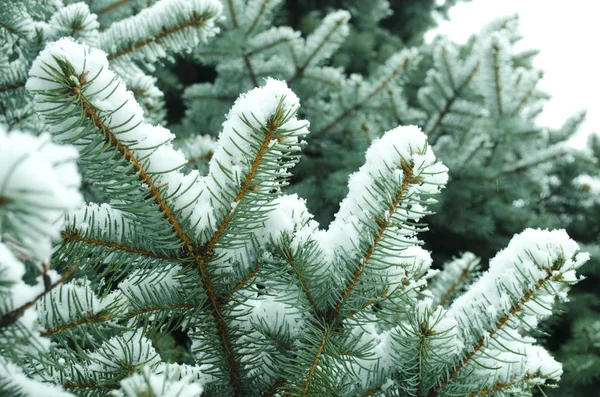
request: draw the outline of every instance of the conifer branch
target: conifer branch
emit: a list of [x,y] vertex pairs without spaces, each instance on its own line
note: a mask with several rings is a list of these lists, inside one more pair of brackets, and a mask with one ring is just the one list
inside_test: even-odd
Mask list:
[[288,248],[284,248],[283,252],[294,273],[299,281],[303,291],[308,300],[312,307],[315,314],[321,313],[320,312],[317,305],[308,287],[304,278],[301,274],[299,270],[296,262],[292,254]]
[[280,387],[284,385],[287,381],[285,378],[278,378],[274,383],[263,395],[263,397],[274,397],[277,393],[278,392]]
[[425,360],[425,344],[426,338],[434,334],[436,330],[428,329],[426,322],[422,322],[420,325],[420,335],[418,349],[419,353],[418,364],[418,371],[417,378],[418,376],[417,387],[417,395],[421,396],[423,391],[423,368]]
[[[436,292],[436,295],[439,296],[439,300],[438,305],[445,306],[449,301],[456,290],[461,287],[464,282],[475,272],[479,263],[480,259],[472,254],[468,253],[459,258],[445,265],[443,273],[447,275],[444,279],[444,284],[450,283],[450,286],[444,290],[438,283],[434,284],[439,288]],[[446,273],[447,270],[452,266],[457,264],[460,264],[463,268],[457,276],[456,272]],[[465,261],[464,265],[461,261]]]
[[[175,216],[172,210],[163,197],[160,188],[154,182],[135,155],[128,146],[119,141],[115,133],[99,116],[94,106],[90,104],[81,91],[80,87],[76,85],[72,90],[72,95],[79,99],[82,108],[86,117],[92,121],[95,127],[103,133],[105,138],[105,145],[109,145],[115,147],[132,166],[141,182],[145,184],[150,190],[150,194],[168,222],[170,223],[173,230],[188,250],[193,246],[192,240],[188,237],[179,221]],[[85,75],[83,79],[80,84],[85,84]],[[69,79],[68,72],[66,78]]]
[[263,0],[261,5],[259,11],[246,32],[245,37],[248,38],[252,32],[256,27],[260,19],[264,14],[266,10],[266,8],[268,4],[271,0]]
[[[243,396],[243,391],[242,382],[238,363],[235,358],[232,344],[227,325],[224,319],[221,300],[219,299],[207,266],[207,262],[214,256],[214,250],[233,218],[233,208],[230,208],[224,217],[209,241],[198,251],[192,250],[195,254],[195,263],[197,267],[210,302],[213,308],[212,313],[217,325],[218,333],[224,347],[225,356],[230,374],[231,382],[236,396]],[[256,174],[264,156],[268,149],[271,141],[274,137],[281,122],[285,115],[283,109],[279,107],[276,114],[268,124],[264,132],[265,136],[246,175],[234,200],[235,203],[239,203],[252,188],[252,182]]]
[[202,26],[206,19],[206,15],[203,14],[199,15],[194,11],[191,19],[168,29],[167,30],[164,26],[161,32],[142,41],[135,42],[124,48],[113,53],[107,54],[107,59],[110,61],[139,49],[150,44],[158,43],[167,36],[177,33],[187,28],[192,27]]
[[258,81],[249,57],[247,54],[243,55],[244,62],[248,71],[250,77],[254,87],[258,87]]
[[10,131],[17,125],[24,120],[34,115],[35,113],[34,111],[31,111],[24,113],[20,116],[10,122],[8,126],[8,131]]
[[455,89],[453,89],[453,94],[451,97],[447,98],[444,107],[438,114],[436,120],[433,124],[429,129],[425,131],[426,135],[430,138],[428,139],[433,142],[434,137],[438,137],[435,134],[436,130],[440,127],[444,119],[450,112],[454,103],[458,98],[464,88],[467,87],[470,82],[476,74],[479,67],[479,62],[474,65],[472,70],[464,81]]
[[256,265],[254,269],[243,279],[237,283],[231,291],[227,293],[227,299],[231,298],[234,294],[250,282],[256,275],[258,273],[260,269],[259,265]]
[[469,268],[467,267],[463,269],[463,270],[459,276],[442,297],[439,303],[440,306],[444,306],[448,301],[450,297],[452,294],[462,282],[469,274]]
[[223,315],[223,311],[221,302],[214,287],[214,283],[209,273],[207,265],[207,259],[199,254],[195,258],[195,263],[199,270],[204,289],[207,295],[212,308],[211,313],[217,325],[217,333],[222,344],[232,387],[235,397],[243,397],[244,393],[243,388],[239,365],[235,357],[228,327]]
[[140,315],[152,312],[167,310],[188,309],[195,309],[197,306],[190,304],[168,304],[170,305],[159,306],[155,306],[142,309],[138,309],[128,312],[124,316],[127,318],[131,318]]
[[46,262],[42,263],[42,276],[44,284],[45,291],[48,292],[50,291],[52,287],[52,283],[50,277],[48,273],[49,269],[49,267]]
[[391,74],[385,79],[368,94],[364,98],[345,110],[340,114],[332,121],[320,130],[318,134],[322,134],[326,133],[338,124],[344,119],[355,112],[359,109],[386,87],[398,74],[408,66],[410,59],[406,58],[402,64]]
[[500,78],[499,74],[500,72],[500,68],[498,56],[499,49],[495,44],[492,49],[494,61],[494,71],[495,87],[496,97],[498,109],[498,113],[500,117],[503,117],[502,94],[502,89],[500,83]]
[[393,94],[392,90],[388,89],[386,91],[388,95],[390,103],[390,108],[392,112],[392,114],[394,118],[395,123],[399,125],[401,124],[401,118],[399,113],[398,112],[398,107],[394,100]]
[[398,206],[404,197],[409,184],[414,183],[413,174],[413,164],[409,165],[402,159],[401,164],[404,174],[401,186],[388,209],[388,220],[377,220],[379,227],[375,235],[371,244],[367,249],[356,269],[351,280],[346,286],[343,292],[340,296],[334,308],[334,314],[333,318],[336,318],[340,311],[343,304],[358,282],[364,269],[367,265],[372,255],[375,251],[385,232],[391,223],[391,220],[396,211]]
[[[148,186],[151,195],[177,236],[183,243],[184,251],[188,256],[193,257],[200,274],[205,292],[212,307],[211,313],[215,320],[219,336],[223,347],[231,382],[235,396],[243,396],[242,382],[239,367],[234,356],[233,348],[227,325],[224,319],[222,307],[214,288],[214,284],[207,268],[207,261],[214,253],[214,246],[223,232],[224,227],[218,237],[213,237],[202,254],[198,252],[192,239],[188,236],[171,208],[163,197],[161,191],[141,164],[129,147],[119,141],[116,135],[99,116],[95,109],[84,96],[79,85],[74,85],[71,94],[78,99],[86,117],[92,121],[95,127],[105,135],[105,144],[116,147],[126,160],[132,164],[133,168],[141,182]],[[85,84],[87,77],[84,75],[79,77],[80,85]],[[68,82],[71,73],[67,72],[66,78]],[[246,191],[250,186],[245,186]]]
[[143,256],[166,260],[177,261],[181,259],[180,257],[170,256],[134,247],[119,243],[79,235],[78,231],[74,230],[73,232],[63,231],[61,233],[62,239],[70,241],[76,241],[91,245],[104,246],[113,249],[137,254]]
[[289,37],[285,37],[275,41],[271,42],[270,44],[262,47],[253,49],[245,53],[245,55],[249,57],[257,54],[270,49],[276,47],[281,44],[288,43],[291,41]]
[[366,397],[371,396],[381,391],[381,387],[377,387],[369,390],[362,394],[363,397]]
[[[256,174],[264,156],[269,148],[271,140],[274,139],[278,128],[284,116],[284,112],[282,108],[278,108],[277,112],[272,121],[269,122],[265,131],[265,135],[262,142],[250,167],[249,171],[246,175],[234,200],[235,203],[239,203],[246,195],[251,188],[253,180]],[[204,255],[212,256],[216,245],[225,232],[233,217],[233,208],[230,208],[217,228],[211,239],[206,244],[203,248]]]
[[24,88],[25,84],[25,81],[21,81],[10,85],[0,87],[0,93],[9,91],[21,88]]
[[511,318],[511,317],[522,310],[524,306],[535,294],[539,290],[549,281],[554,277],[561,277],[559,276],[554,276],[550,270],[546,269],[547,275],[538,281],[534,288],[526,292],[519,302],[511,306],[506,314],[501,317],[495,324],[494,329],[488,331],[486,335],[482,336],[477,342],[471,351],[462,359],[455,366],[440,382],[439,386],[433,389],[433,397],[437,396],[440,391],[445,388],[448,384],[469,362],[485,345],[487,340],[493,338]]
[[360,309],[356,311],[352,311],[348,313],[348,317],[352,317],[358,313],[362,312],[363,310],[376,303],[381,299],[386,297],[387,296],[389,292],[389,288],[386,288],[382,293],[378,294],[376,298],[371,300],[366,303],[362,305]]
[[0,317],[0,329],[5,328],[13,324],[21,318],[24,314],[26,310],[34,306],[38,300],[42,298],[72,275],[74,271],[78,268],[79,264],[75,264],[68,269],[62,274],[60,279],[35,297],[34,299],[15,309],[5,314]]
[[237,28],[238,26],[237,18],[236,15],[235,8],[233,4],[233,0],[227,0],[228,8],[229,8],[232,22],[234,28]]
[[113,10],[129,2],[131,0],[119,0],[115,2],[110,4],[103,8],[95,12],[95,14],[100,15],[101,15],[108,12]]
[[198,162],[203,161],[210,160],[214,154],[213,151],[211,151],[206,154],[201,156],[188,159],[188,163],[192,164]]
[[303,76],[303,74],[313,60],[321,49],[333,38],[339,27],[343,26],[347,22],[343,19],[338,19],[338,20],[327,33],[316,48],[310,53],[306,59],[302,64],[296,67],[296,72],[289,81],[289,84],[291,84],[299,78]]
[[310,383],[322,354],[324,345],[331,326],[335,324],[337,320],[343,304],[359,281],[363,271],[367,265],[372,255],[375,251],[385,232],[390,225],[392,218],[396,211],[398,206],[404,197],[409,185],[416,182],[413,176],[413,164],[409,165],[403,160],[401,160],[401,166],[404,172],[401,186],[388,209],[388,220],[377,220],[379,227],[376,232],[372,242],[366,250],[351,279],[340,296],[335,306],[330,313],[325,314],[329,323],[325,331],[324,336],[320,347],[317,351],[307,379],[305,385],[303,396],[305,396],[310,387]]
[[63,384],[62,387],[67,390],[72,389],[101,389],[118,390],[122,387],[118,384],[114,384],[100,385],[89,383],[82,383],[68,382],[70,383]]
[[326,343],[330,331],[330,327],[326,326],[321,342],[317,350],[316,354],[305,381],[305,386],[302,393],[302,397],[308,396],[308,394],[312,380],[316,371]]
[[454,79],[454,78],[451,72],[451,68],[448,61],[446,48],[444,45],[441,50],[442,54],[442,58],[444,65],[445,70],[447,75],[450,86],[452,88],[453,92],[457,92],[456,85]]
[[512,114],[513,117],[516,117],[523,107],[532,96],[535,91],[536,87],[537,86],[533,85],[531,87],[523,97],[515,109]]
[[528,375],[518,380],[501,383],[497,383],[493,386],[485,389],[478,392],[471,393],[468,397],[474,397],[478,396],[489,395],[501,390],[514,386],[518,383],[522,382],[526,382],[529,380],[533,379],[537,376],[539,376],[539,374],[535,375]]
[[55,334],[75,327],[83,324],[103,322],[108,320],[113,317],[112,313],[106,311],[102,311],[93,315],[91,312],[86,312],[84,317],[75,321],[64,324],[49,330],[44,331],[39,334],[42,336],[50,336]]

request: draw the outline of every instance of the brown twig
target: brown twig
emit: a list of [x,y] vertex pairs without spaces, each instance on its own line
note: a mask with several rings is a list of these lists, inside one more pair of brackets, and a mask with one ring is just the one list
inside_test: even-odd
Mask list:
[[38,295],[32,300],[17,308],[3,315],[0,319],[0,328],[4,328],[9,326],[15,323],[20,318],[23,316],[26,310],[34,306],[36,302],[67,279],[77,268],[80,264],[75,264],[77,265],[72,266],[63,273],[60,279],[56,282],[50,285],[49,289],[47,289]]
[[182,259],[178,257],[172,257],[165,255],[134,247],[128,246],[123,244],[79,235],[77,229],[72,232],[64,231],[61,234],[62,238],[66,240],[82,242],[86,244],[102,246],[111,248],[117,250],[133,253],[144,256],[160,259],[176,261]]
[[104,8],[103,8],[99,10],[95,11],[95,14],[100,15],[115,9],[125,4],[131,0],[119,0],[114,3],[110,4]]

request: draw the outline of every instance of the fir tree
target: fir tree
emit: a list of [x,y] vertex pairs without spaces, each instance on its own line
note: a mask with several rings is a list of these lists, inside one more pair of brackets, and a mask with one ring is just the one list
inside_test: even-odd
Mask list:
[[[568,287],[578,281],[575,271],[588,259],[564,231],[524,230],[490,261],[489,270],[481,274],[479,259],[469,252],[451,262],[437,275],[417,233],[427,230],[423,220],[448,178],[448,169],[435,159],[434,150],[450,167],[450,179],[437,207],[442,224],[455,223],[455,233],[466,235],[488,224],[497,235],[497,221],[505,219],[518,228],[525,223],[516,208],[532,209],[533,203],[514,204],[519,197],[541,197],[555,185],[546,167],[568,151],[561,142],[575,129],[568,126],[557,132],[540,131],[531,120],[544,96],[535,89],[538,73],[530,70],[529,54],[513,55],[510,47],[518,37],[512,19],[499,21],[461,48],[440,38],[430,47],[399,51],[369,76],[349,75],[328,63],[350,30],[348,11],[332,11],[306,39],[291,28],[271,26],[279,1],[162,0],[142,1],[61,4],[57,1],[2,2],[2,47],[0,159],[0,391],[8,395],[213,395],[531,395],[533,387],[559,378],[563,369],[534,339],[539,321],[550,316],[555,298],[565,300]],[[189,107],[182,123],[165,130],[166,107],[160,87],[176,92],[180,84],[168,62],[185,53],[192,61],[216,67],[216,81],[187,87],[183,96]],[[527,178],[526,192],[509,190],[499,197],[468,197],[459,178],[469,178],[486,193],[495,179],[510,182],[512,177]],[[321,229],[305,205],[323,206],[317,219],[325,219],[343,196],[346,176],[357,168],[329,228]],[[309,161],[299,162],[295,189],[309,201],[284,193],[307,137]],[[476,208],[469,214],[448,207],[464,198]],[[432,65],[422,88],[412,77],[422,74],[427,61]],[[473,225],[476,216],[500,205],[499,211]],[[334,170],[328,178],[319,177],[319,169]],[[503,242],[514,229],[510,228],[497,239]],[[356,164],[366,149],[365,165]],[[583,175],[575,185],[587,185]]]

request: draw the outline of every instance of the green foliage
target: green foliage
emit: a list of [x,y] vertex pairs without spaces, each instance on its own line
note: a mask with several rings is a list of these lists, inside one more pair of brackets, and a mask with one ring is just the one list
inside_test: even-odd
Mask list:
[[[224,1],[149,0],[69,2],[28,0],[21,2],[0,1],[0,117],[2,142],[26,160],[6,156],[0,176],[0,351],[0,394],[29,395],[25,384],[46,395],[172,395],[249,395],[532,395],[532,388],[561,376],[560,365],[535,343],[537,323],[550,315],[555,298],[565,299],[567,287],[577,281],[574,271],[586,260],[562,233],[526,231],[493,259],[489,272],[479,268],[525,226],[564,228],[591,253],[599,252],[597,162],[600,146],[593,136],[587,152],[576,152],[564,143],[576,132],[585,114],[576,114],[557,131],[539,127],[534,121],[547,96],[536,88],[542,74],[530,66],[534,52],[514,53],[519,36],[516,18],[499,19],[461,46],[442,38],[423,45],[421,36],[433,23],[432,10],[443,15],[453,3],[376,1],[310,2],[272,0]],[[547,320],[542,326],[555,336],[545,339],[565,365],[562,392],[585,395],[598,380],[598,298],[590,283],[599,275],[597,260],[583,273],[590,278],[574,296],[577,311],[562,303],[566,327]],[[70,175],[54,190],[38,182],[49,203],[33,200],[35,189],[19,190],[14,181],[36,165],[44,177]],[[81,182],[51,154],[63,150],[66,167],[75,167],[73,153],[49,144],[46,131],[58,142],[78,148],[84,206],[74,192]],[[436,275],[417,235],[440,263],[464,251]],[[328,230],[320,230],[311,213],[324,225],[333,219]],[[434,210],[430,230],[421,220]],[[42,135],[27,138],[16,129]],[[13,298],[12,291],[24,291],[22,299]],[[450,170],[437,163],[432,149]],[[431,199],[445,183],[445,193]],[[556,338],[571,337],[563,346]]]

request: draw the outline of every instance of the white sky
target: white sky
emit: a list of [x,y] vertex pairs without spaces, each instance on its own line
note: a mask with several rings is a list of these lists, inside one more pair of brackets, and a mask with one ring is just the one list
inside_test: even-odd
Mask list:
[[[486,23],[498,17],[518,13],[520,20],[520,30],[523,37],[518,47],[520,49],[537,49],[542,50],[534,60],[534,67],[544,70],[544,76],[539,88],[553,96],[538,119],[539,124],[551,127],[559,127],[565,119],[579,109],[587,109],[587,120],[580,133],[585,136],[590,132],[600,132],[600,42],[600,0],[473,0],[469,2],[461,2],[450,10],[450,21],[443,21],[438,28],[427,35],[429,39],[439,33],[445,34],[455,41],[464,43],[471,34],[479,32]],[[579,146],[584,144],[585,137],[580,137],[575,144]]]

